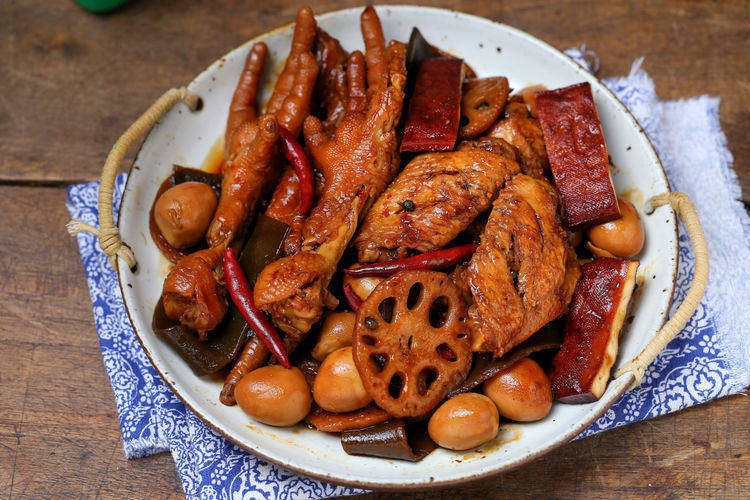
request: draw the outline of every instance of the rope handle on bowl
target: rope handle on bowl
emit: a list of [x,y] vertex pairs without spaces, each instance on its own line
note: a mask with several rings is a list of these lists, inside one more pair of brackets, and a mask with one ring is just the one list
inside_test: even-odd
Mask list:
[[657,356],[687,323],[697,308],[704,294],[707,285],[709,272],[709,262],[707,246],[697,210],[686,194],[678,192],[671,192],[658,195],[652,198],[646,208],[647,213],[652,213],[656,207],[669,204],[682,219],[685,224],[692,244],[695,257],[695,266],[693,280],[685,298],[672,317],[662,327],[640,354],[620,368],[616,374],[616,378],[628,372],[632,372],[634,376],[634,381],[630,389],[637,387],[641,382],[646,369]]
[[73,236],[85,231],[95,235],[99,240],[100,247],[109,258],[112,267],[116,269],[116,257],[122,258],[132,270],[136,265],[136,259],[131,249],[121,241],[119,231],[114,222],[113,211],[113,189],[119,167],[127,151],[140,136],[156,124],[158,120],[178,102],[183,102],[192,110],[198,109],[200,101],[199,96],[188,91],[185,87],[169,89],[152,104],[150,108],[145,112],[125,131],[112,148],[105,162],[101,176],[98,200],[99,228],[94,227],[79,220],[73,219],[66,224],[67,231]]

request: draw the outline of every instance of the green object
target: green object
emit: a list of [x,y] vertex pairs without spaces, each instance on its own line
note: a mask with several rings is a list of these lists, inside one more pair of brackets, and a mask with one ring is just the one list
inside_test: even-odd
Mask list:
[[108,12],[123,4],[129,0],[76,0],[78,4],[79,4],[86,9],[93,12],[100,13]]

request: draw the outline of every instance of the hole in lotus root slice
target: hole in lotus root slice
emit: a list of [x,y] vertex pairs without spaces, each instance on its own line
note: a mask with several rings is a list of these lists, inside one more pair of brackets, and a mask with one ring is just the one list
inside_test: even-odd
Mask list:
[[[355,325],[353,346],[354,360],[366,389],[377,405],[396,418],[422,417],[438,405],[450,391],[464,380],[471,367],[472,355],[467,327],[459,318],[467,318],[467,305],[460,292],[447,274],[431,271],[402,271],[381,282],[371,293],[359,308]],[[386,303],[386,299],[393,299],[392,307]]]
[[409,292],[407,298],[407,302],[406,304],[408,309],[413,309],[422,296],[422,284],[417,282],[410,287]]
[[387,323],[391,323],[393,318],[393,314],[395,305],[395,297],[389,297],[382,301],[378,306],[378,310],[382,319]]
[[487,78],[470,80],[464,83],[461,110],[465,124],[459,128],[459,138],[464,140],[476,137],[488,129],[499,117],[506,103],[510,89],[506,77],[493,77]]
[[421,395],[427,394],[426,393],[437,378],[438,375],[436,369],[429,367],[423,368],[418,377],[417,386],[418,393]]
[[[458,358],[455,353],[447,343],[443,343],[438,346],[436,350],[441,357],[449,361],[454,361]],[[459,334],[456,338],[464,338],[460,336],[464,334]]]
[[450,303],[447,297],[443,296],[440,296],[433,301],[430,307],[428,316],[430,325],[434,328],[439,328],[444,325],[450,311]]
[[373,336],[369,335],[363,335],[362,340],[365,344],[372,346],[375,345],[376,340],[375,339]]
[[401,396],[404,385],[403,383],[403,379],[400,374],[397,373],[392,376],[388,386],[388,390],[389,394],[393,399],[397,399]]
[[388,361],[387,357],[384,355],[375,353],[370,355],[370,360],[372,364],[375,371],[379,373],[383,371]]

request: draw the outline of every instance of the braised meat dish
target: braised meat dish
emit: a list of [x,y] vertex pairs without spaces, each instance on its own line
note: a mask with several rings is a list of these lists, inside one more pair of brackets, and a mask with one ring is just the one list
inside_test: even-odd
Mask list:
[[[339,434],[346,453],[418,461],[437,447],[464,451],[495,440],[503,420],[527,422],[545,419],[555,401],[571,404],[597,400],[605,389],[617,351],[617,340],[632,293],[645,233],[636,207],[614,194],[595,103],[588,83],[549,91],[540,86],[516,90],[503,75],[478,76],[468,63],[430,44],[415,27],[408,44],[389,38],[375,9],[369,5],[359,16],[364,51],[349,51],[317,22],[310,7],[299,9],[288,55],[267,102],[258,102],[269,51],[262,41],[251,46],[228,109],[221,166],[216,173],[177,166],[158,191],[149,217],[153,242],[171,263],[153,319],[154,332],[177,351],[199,376],[218,372],[225,379],[218,398],[226,406],[239,405],[238,416],[273,426],[307,425],[319,431]],[[601,204],[575,191],[581,184],[607,196]],[[588,134],[584,145],[569,153],[581,134]],[[586,158],[598,160],[589,172]]]

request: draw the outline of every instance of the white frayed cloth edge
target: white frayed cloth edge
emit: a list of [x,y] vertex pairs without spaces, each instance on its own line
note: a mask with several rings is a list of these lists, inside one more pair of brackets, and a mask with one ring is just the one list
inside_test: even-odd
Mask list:
[[[712,310],[717,326],[717,341],[730,369],[731,379],[724,381],[731,386],[730,393],[744,391],[750,382],[750,218],[741,200],[741,189],[736,172],[732,169],[733,157],[727,146],[727,140],[719,121],[720,98],[705,95],[672,101],[660,101],[656,95],[653,81],[641,67],[644,60],[643,56],[634,62],[627,77],[612,79],[606,83],[627,80],[628,85],[649,89],[650,98],[630,105],[630,109],[648,134],[659,154],[668,176],[672,189],[687,193],[698,209],[708,244],[711,268],[705,301]],[[712,143],[693,146],[696,138],[708,139]]]

